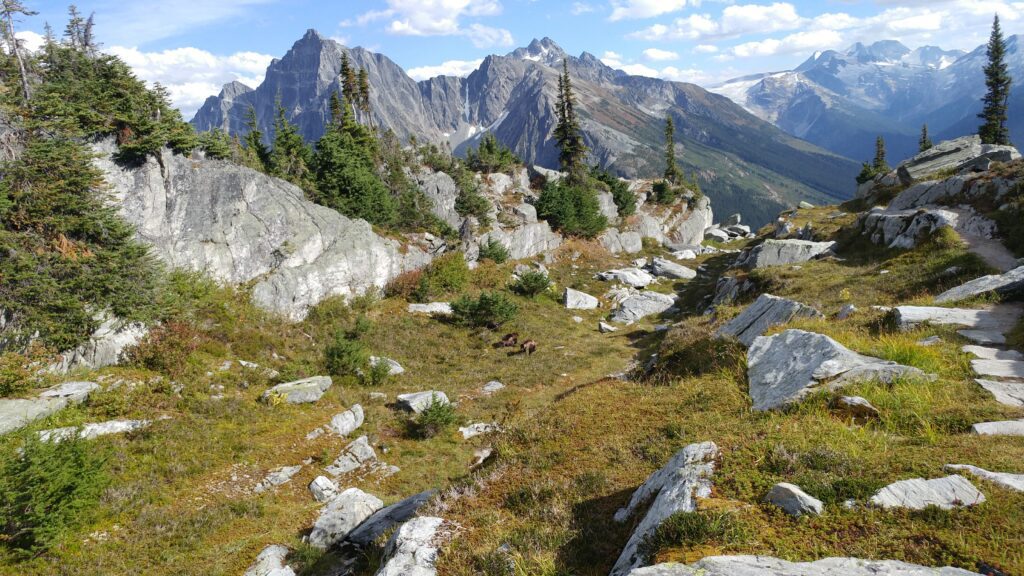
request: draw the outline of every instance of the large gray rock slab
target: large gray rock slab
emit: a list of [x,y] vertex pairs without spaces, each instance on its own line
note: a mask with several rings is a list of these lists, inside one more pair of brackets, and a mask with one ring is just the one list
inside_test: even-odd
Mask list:
[[456,229],[460,227],[462,220],[455,207],[459,193],[459,189],[454,180],[447,174],[443,172],[435,172],[428,170],[422,170],[411,175],[414,181],[418,187],[431,202],[431,212],[440,219]]
[[479,237],[478,245],[485,245],[492,239],[497,241],[509,251],[509,258],[513,260],[525,259],[552,251],[561,246],[563,239],[561,235],[553,231],[548,222],[543,221],[510,228],[500,228],[494,229]]
[[618,282],[626,286],[633,288],[644,288],[656,280],[654,276],[647,272],[638,268],[626,268],[622,269],[614,269],[596,274],[596,278],[603,281]]
[[806,395],[823,388],[834,390],[851,383],[872,380],[890,383],[899,378],[926,378],[921,370],[853,352],[827,336],[801,330],[790,329],[773,336],[756,338],[748,351],[748,370],[749,390],[755,411],[777,409],[798,401]]
[[437,576],[436,563],[445,531],[445,520],[435,517],[417,517],[403,524],[392,536],[385,547],[384,560],[375,576]]
[[981,435],[995,435],[1018,436],[1024,436],[1024,419],[1019,420],[998,421],[979,423],[972,425],[972,432]]
[[309,308],[327,297],[338,295],[349,297],[385,286],[388,281],[403,272],[426,265],[431,257],[417,247],[402,247],[399,242],[376,235],[366,221],[349,219],[332,209],[309,202],[299,187],[227,161],[194,159],[164,151],[136,166],[120,166],[111,158],[116,149],[111,139],[96,146],[99,156],[95,161],[110,186],[111,203],[136,230],[139,239],[152,247],[153,254],[172,267],[206,273],[218,281],[231,284],[253,283],[252,296],[257,305],[296,320],[305,317]]
[[889,211],[876,208],[865,214],[861,221],[862,234],[870,237],[873,243],[896,249],[912,249],[943,227],[957,229],[959,214],[953,211],[935,208],[931,209],[913,209],[898,211]]
[[871,504],[885,509],[900,508],[919,510],[932,506],[947,510],[960,507],[973,506],[985,502],[985,496],[967,479],[959,475],[952,475],[946,477],[927,480],[919,478],[905,480],[893,483],[879,490],[870,500]]
[[271,545],[263,549],[252,564],[244,574],[244,576],[295,576],[295,572],[284,562],[289,554],[289,549],[281,545]]
[[953,170],[958,171],[972,166],[978,159],[989,157],[1001,161],[1009,161],[1021,156],[1012,147],[987,145],[982,144],[980,137],[976,135],[970,135],[938,143],[933,147],[916,155],[900,164],[896,171],[902,184],[907,185],[941,171]]
[[654,258],[649,266],[651,273],[659,277],[684,280],[691,280],[697,277],[697,272],[690,268],[663,258]]
[[641,292],[633,292],[619,300],[618,304],[611,317],[611,321],[619,323],[631,324],[646,317],[663,313],[673,307],[676,302],[676,297],[654,292],[645,291]]
[[609,192],[601,191],[597,193],[597,197],[600,213],[606,217],[609,222],[614,222],[619,216],[618,209],[614,201],[614,196]]
[[997,472],[993,472],[971,465],[946,464],[945,469],[956,472],[968,472],[974,476],[994,483],[1009,489],[1024,493],[1024,474],[1017,474]]
[[597,298],[583,292],[570,288],[566,288],[563,295],[563,300],[566,308],[576,310],[589,310],[598,308],[600,303]]
[[966,345],[961,348],[962,352],[973,355],[980,359],[997,360],[1020,360],[1024,361],[1024,355],[1015,350],[1010,350],[974,345]]
[[717,445],[712,442],[690,444],[675,454],[663,468],[653,473],[633,494],[627,506],[617,511],[614,517],[616,522],[623,523],[638,512],[643,505],[650,502],[647,512],[634,531],[611,571],[609,576],[624,576],[647,560],[640,554],[639,548],[644,539],[650,536],[664,520],[676,513],[696,511],[698,499],[709,498],[712,490],[712,477],[715,467],[715,461],[720,455]]
[[772,327],[787,324],[795,318],[818,318],[823,317],[821,313],[815,309],[795,301],[763,293],[758,299],[737,316],[721,327],[715,332],[719,336],[732,336],[748,347],[752,344],[755,338],[762,335]]
[[994,293],[1005,296],[1019,293],[1024,287],[1024,266],[1020,266],[1003,274],[984,276],[944,292],[935,298],[935,303],[950,303],[975,297],[990,293]]
[[302,465],[280,467],[272,471],[254,487],[254,492],[261,493],[284,484],[288,482],[302,469]]
[[359,428],[364,423],[364,411],[360,404],[355,404],[348,410],[334,416],[328,426],[329,430],[335,434],[343,437],[347,436]]
[[86,342],[75,349],[61,353],[59,360],[52,368],[56,373],[66,373],[72,370],[83,369],[97,369],[120,364],[126,350],[141,343],[148,333],[148,329],[143,323],[129,323],[117,318],[105,318]]
[[900,329],[911,329],[923,324],[962,326],[971,330],[984,332],[988,331],[1002,333],[1006,332],[1013,328],[1021,317],[1021,309],[1015,305],[998,305],[988,309],[971,309],[913,306],[899,306],[892,310],[893,318]]
[[774,266],[797,264],[811,260],[827,253],[834,248],[836,242],[815,242],[804,240],[781,240],[769,239],[745,252],[737,261],[736,266],[751,269],[757,269]]
[[407,521],[411,518],[429,501],[436,495],[437,490],[428,490],[395,503],[376,512],[348,535],[347,540],[361,546],[365,546],[370,544],[397,525]]
[[84,381],[73,381],[64,383],[41,392],[37,398],[27,399],[0,399],[0,436],[24,427],[33,422],[50,416],[70,405],[84,402],[92,391],[98,389],[98,384]]
[[788,483],[777,483],[769,492],[766,497],[766,501],[784,510],[787,514],[797,517],[804,515],[821,515],[824,510],[824,505],[821,501],[806,493],[798,486]]
[[628,231],[622,232],[615,228],[609,228],[598,237],[598,242],[607,250],[613,254],[618,254],[622,253],[631,254],[637,253],[643,250],[642,235],[634,231]]
[[317,502],[326,502],[330,500],[339,493],[338,485],[331,479],[324,476],[317,476],[307,487]]
[[399,408],[418,414],[430,407],[433,403],[446,404],[451,404],[445,392],[429,390],[415,393],[401,394],[397,396],[397,404]]
[[985,379],[976,379],[975,382],[987,391],[991,393],[996,401],[1002,404],[1015,407],[1024,407],[1024,383],[1018,382],[1010,382],[996,381]]
[[305,379],[277,385],[265,391],[261,397],[265,401],[269,401],[274,398],[281,398],[286,402],[292,404],[312,403],[318,401],[331,386],[333,381],[327,376],[317,376]]
[[357,439],[346,446],[332,464],[328,465],[325,469],[331,476],[340,476],[358,469],[365,464],[377,461],[377,456],[374,450],[370,444],[367,436],[362,436]]
[[807,563],[796,563],[765,556],[718,556],[707,557],[692,565],[674,564],[662,564],[632,571],[629,576],[899,576],[977,576],[976,573],[952,567],[931,568],[897,561],[881,561],[850,558],[829,558]]
[[344,540],[351,532],[368,518],[383,507],[383,502],[378,498],[362,491],[357,488],[349,488],[332,498],[321,511],[308,538],[309,544],[317,548],[325,549]]
[[78,426],[65,427],[41,431],[37,434],[42,442],[62,442],[76,437],[83,440],[89,440],[108,435],[120,434],[143,429],[151,425],[151,420],[114,420],[100,423],[89,423]]
[[1024,361],[1012,360],[993,360],[977,359],[971,361],[972,370],[979,375],[988,377],[1005,378],[1024,378]]
[[947,204],[964,192],[969,182],[969,177],[961,176],[955,176],[945,180],[937,181],[927,181],[914,184],[897,195],[889,204],[887,210],[892,211],[900,211],[941,204]]

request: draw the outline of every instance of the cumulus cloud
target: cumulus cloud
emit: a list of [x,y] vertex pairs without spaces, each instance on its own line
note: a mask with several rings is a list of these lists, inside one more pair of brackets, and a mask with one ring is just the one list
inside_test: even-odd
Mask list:
[[[45,38],[41,35],[31,31],[22,31],[16,33],[15,36],[19,44],[22,48],[31,52],[36,52],[45,44]],[[9,51],[5,43],[4,45],[5,51]]]
[[708,44],[701,44],[694,47],[694,52],[702,54],[712,54],[716,53],[720,50],[717,46]]
[[502,11],[502,4],[497,0],[386,0],[388,9],[368,11],[352,20],[343,21],[341,26],[363,25],[380,20],[387,20],[386,31],[392,34],[414,36],[466,36],[476,47],[483,48],[497,46],[512,46],[514,42],[511,32],[505,29],[489,27],[477,22],[466,24],[462,22],[467,18],[475,18],[500,15]]
[[654,17],[678,11],[684,8],[687,4],[687,0],[612,0],[612,12],[609,18],[612,22],[627,19],[638,19]]
[[645,58],[651,61],[670,61],[679,59],[679,54],[675,52],[654,48],[650,48],[643,51]]
[[580,15],[593,12],[597,9],[590,4],[583,2],[574,2],[571,10],[571,14],[576,15]]
[[476,60],[454,60],[446,61],[439,65],[418,67],[409,69],[407,72],[410,77],[417,81],[424,80],[438,76],[447,76],[466,77],[478,68],[484,60],[478,59]]
[[216,55],[204,50],[188,47],[155,52],[146,52],[133,47],[114,46],[105,51],[124,60],[140,78],[151,84],[158,82],[168,88],[173,103],[181,110],[184,117],[189,120],[208,97],[217,94],[224,84],[236,80],[254,88],[263,82],[266,69],[274,57],[253,52],[240,52],[226,56]]
[[737,57],[768,56],[779,54],[804,53],[805,52],[839,47],[843,43],[843,38],[838,32],[830,30],[813,31],[793,33],[780,39],[771,38],[761,41],[756,41],[740,44],[731,48],[731,54]]
[[630,61],[617,52],[607,51],[602,55],[601,60],[604,64],[632,75],[663,79],[673,81],[693,83],[707,85],[736,76],[736,70],[729,68],[722,68],[712,74],[700,69],[692,68],[684,69],[672,66],[667,66],[659,69],[640,63]]

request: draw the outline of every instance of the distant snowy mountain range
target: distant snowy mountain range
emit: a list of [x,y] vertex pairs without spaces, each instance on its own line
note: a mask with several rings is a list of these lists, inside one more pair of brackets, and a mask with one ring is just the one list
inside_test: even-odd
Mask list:
[[[897,41],[889,40],[867,45],[858,43],[843,51],[816,52],[795,70],[753,75],[734,79],[709,88],[713,92],[727,96],[753,114],[773,124],[790,134],[852,159],[863,160],[873,156],[875,136],[886,137],[891,162],[915,154],[921,125],[927,122],[933,141],[974,132],[979,124],[980,99],[985,91],[982,69],[987,61],[985,45],[968,53],[927,46],[912,50]],[[1007,61],[1011,74],[1020,84],[1010,94],[1010,136],[1024,139],[1024,56],[1019,49],[1020,36],[1009,36],[1007,40]]]

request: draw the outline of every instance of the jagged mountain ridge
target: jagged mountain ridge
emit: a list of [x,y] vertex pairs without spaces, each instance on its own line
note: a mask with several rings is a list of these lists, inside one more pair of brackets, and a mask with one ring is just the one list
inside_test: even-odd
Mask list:
[[[981,108],[980,99],[985,90],[982,71],[986,58],[986,46],[981,46],[969,53],[926,46],[911,50],[899,42],[890,40],[867,45],[858,43],[843,51],[816,52],[795,70],[746,76],[711,87],[712,91],[729,97],[752,113],[789,133],[847,157],[863,159],[873,156],[874,138],[879,134],[886,138],[891,159],[899,161],[916,153],[921,125],[927,123],[934,141],[975,133],[979,122],[976,117]],[[1024,78],[1024,55],[1018,51],[1019,36],[1009,36],[1007,40],[1007,62],[1014,78]],[[1011,91],[1010,135],[1024,133],[1024,122],[1014,110],[1024,111],[1024,93]]]
[[272,133],[274,106],[278,98],[305,138],[313,142],[323,133],[331,93],[339,90],[338,75],[342,54],[347,52],[354,65],[369,70],[374,125],[394,131],[400,138],[448,144],[458,154],[489,130],[528,163],[556,168],[558,155],[551,134],[556,120],[554,112],[558,74],[563,59],[568,59],[580,105],[581,123],[593,160],[626,177],[652,177],[661,173],[664,116],[669,113],[675,116],[681,161],[688,171],[700,171],[704,188],[723,212],[740,212],[755,225],[772,220],[779,210],[801,199],[823,203],[850,196],[856,164],[799,141],[755,117],[727,99],[693,85],[632,76],[606,66],[592,54],[570,57],[551,39],[538,40],[505,56],[489,55],[466,79],[442,76],[416,82],[388,57],[359,48],[346,48],[310,30],[283,58],[271,62],[265,82],[254,90],[234,83],[206,102],[191,122],[199,131],[219,127],[237,135],[246,133],[245,115],[250,105],[255,109],[262,131]]

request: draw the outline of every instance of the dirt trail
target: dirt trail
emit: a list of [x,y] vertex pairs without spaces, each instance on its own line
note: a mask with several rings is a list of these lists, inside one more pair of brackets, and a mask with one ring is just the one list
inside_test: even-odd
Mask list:
[[[1008,271],[1018,267],[1018,258],[998,239],[990,239],[972,234],[958,227],[957,231],[961,237],[967,244],[970,251],[983,259],[986,263],[1002,272]],[[968,211],[952,209],[958,213],[962,222],[967,221]]]

